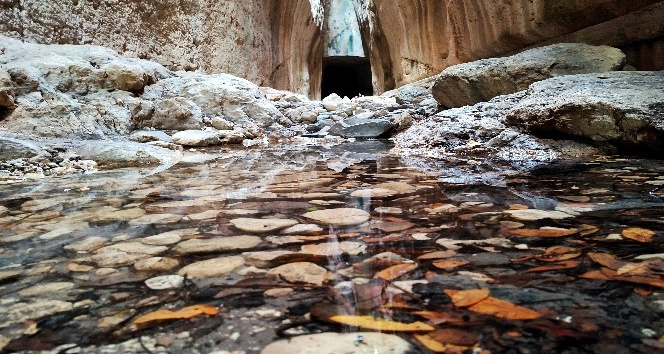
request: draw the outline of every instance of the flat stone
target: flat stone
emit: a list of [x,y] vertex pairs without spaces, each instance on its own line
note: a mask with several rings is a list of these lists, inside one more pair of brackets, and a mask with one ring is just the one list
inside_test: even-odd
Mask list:
[[229,257],[221,257],[193,263],[182,268],[179,272],[180,275],[192,278],[211,278],[220,277],[228,274],[239,267],[243,266],[245,263],[244,258],[240,256],[231,256]]
[[18,278],[22,273],[22,271],[18,270],[13,270],[11,271],[0,271],[0,282],[3,282],[7,280]]
[[[249,252],[242,253],[243,258],[244,257],[247,264],[259,268],[266,268],[273,267],[277,265],[277,260],[286,258],[289,256],[295,256],[300,253],[282,250],[278,250],[276,251]],[[284,263],[283,261],[279,263]]]
[[[287,353],[314,354],[365,353],[367,354],[382,353],[396,354],[413,352],[414,348],[405,340],[398,336],[390,334],[371,332],[353,332],[351,333],[323,333],[297,336],[287,339],[274,342],[270,344],[261,351],[261,354],[280,354]],[[356,340],[362,337],[362,341],[356,345]]]
[[320,256],[325,256],[329,257],[342,255],[346,254],[351,255],[357,255],[363,253],[366,249],[366,244],[358,242],[346,241],[341,242],[330,242],[321,244],[303,245],[300,250],[304,253]]
[[139,225],[162,224],[169,224],[176,223],[182,220],[182,215],[174,214],[147,214],[140,217],[134,219],[129,222],[129,225]]
[[545,219],[549,218],[550,219],[558,220],[575,217],[574,216],[560,211],[543,210],[533,209],[525,209],[521,210],[508,210],[503,212],[508,214],[512,217],[518,220],[525,221],[532,221]]
[[33,302],[22,302],[7,306],[0,306],[0,314],[3,318],[4,325],[6,326],[15,323],[28,320],[35,320],[53,315],[58,313],[70,311],[73,309],[73,304],[70,302],[55,300],[40,299]]
[[403,212],[404,211],[400,208],[396,207],[378,207],[373,210],[377,213],[384,214],[402,214]]
[[265,290],[264,295],[270,297],[281,297],[286,296],[290,294],[294,291],[292,288],[275,288],[273,289]]
[[182,254],[210,253],[224,251],[250,249],[256,247],[261,243],[261,239],[256,236],[233,236],[229,237],[218,237],[206,239],[192,239],[184,241],[175,246],[173,250],[177,253]]
[[198,230],[194,228],[190,228],[188,229],[181,229],[167,232],[135,240],[144,244],[149,245],[156,245],[165,246],[177,243],[185,236],[198,235]]
[[174,143],[186,146],[197,146],[201,147],[205,146],[220,145],[221,141],[218,132],[213,130],[185,130],[173,134],[172,139]]
[[395,127],[388,120],[357,117],[352,117],[339,122],[332,126],[328,133],[346,138],[354,138],[367,139],[383,137],[387,136]]
[[222,210],[210,210],[199,213],[187,215],[187,218],[192,221],[201,221],[205,220],[216,219],[216,218],[221,211]]
[[122,252],[135,254],[156,255],[164,252],[168,250],[168,248],[164,246],[147,245],[140,242],[124,242],[102,247],[95,252],[99,254],[102,253],[115,252],[119,251]]
[[309,212],[303,215],[304,218],[310,219],[323,224],[338,227],[358,225],[368,221],[370,218],[370,214],[363,210],[351,208],[340,208],[336,209],[326,209]]
[[296,262],[283,265],[272,269],[268,271],[268,274],[276,275],[288,282],[297,283],[306,283],[321,286],[325,280],[327,275],[327,270],[313,263],[307,262]]
[[99,267],[109,268],[133,265],[136,262],[141,259],[150,257],[146,254],[128,253],[120,251],[110,251],[93,255],[93,256],[88,259]]
[[142,259],[138,261],[134,264],[134,268],[139,271],[153,271],[158,272],[169,271],[179,266],[180,262],[176,259],[165,257],[151,257],[146,259]]
[[37,296],[46,294],[50,294],[56,292],[73,288],[76,284],[69,282],[52,282],[50,283],[45,283],[36,285],[22,290],[18,292],[19,295],[24,297],[31,296]]
[[281,234],[288,235],[314,235],[319,234],[324,231],[321,227],[315,224],[299,224],[287,228],[281,231]]
[[184,281],[184,277],[180,275],[167,275],[163,276],[159,276],[145,280],[145,283],[148,288],[155,290],[176,289],[182,287]]
[[253,233],[266,233],[275,231],[289,227],[298,224],[298,220],[286,219],[265,219],[243,218],[231,219],[230,221],[235,227],[243,231]]

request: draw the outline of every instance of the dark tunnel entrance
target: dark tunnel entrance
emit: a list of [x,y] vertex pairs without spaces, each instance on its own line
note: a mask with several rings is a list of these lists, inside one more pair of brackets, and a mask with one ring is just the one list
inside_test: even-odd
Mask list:
[[346,96],[352,98],[360,95],[369,96],[373,94],[371,67],[370,62],[368,58],[360,57],[342,56],[344,57],[328,57],[323,59],[323,67],[321,93],[322,99],[333,93],[342,97]]

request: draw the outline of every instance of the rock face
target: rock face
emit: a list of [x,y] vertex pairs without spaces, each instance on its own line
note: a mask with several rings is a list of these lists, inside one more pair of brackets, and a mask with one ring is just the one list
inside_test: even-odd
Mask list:
[[441,105],[451,108],[465,106],[487,101],[497,96],[513,93],[526,89],[534,82],[541,81],[555,76],[603,72],[621,70],[626,61],[625,54],[618,49],[606,46],[592,46],[580,43],[564,43],[528,50],[510,57],[485,59],[464,64],[455,65],[443,71],[436,80],[432,88],[433,96]]
[[[321,27],[325,21],[321,1],[281,0],[216,2],[207,0],[149,0],[138,2],[132,0],[104,1],[99,0],[47,2],[37,0],[3,1],[0,7],[0,33],[33,42],[105,45],[128,56],[154,60],[173,70],[199,70],[210,73],[224,72],[245,78],[257,84],[286,89],[320,99],[323,51],[326,40]],[[366,49],[366,55],[371,58],[374,92],[383,92],[439,73],[451,65],[506,54],[533,46],[568,41],[610,45],[626,50],[631,66],[648,70],[664,68],[664,27],[660,20],[664,12],[664,4],[657,0],[601,0],[565,1],[547,0],[486,1],[474,0],[355,0],[355,4],[362,39],[353,34],[353,44]]]
[[[207,139],[185,139],[188,145],[197,146],[226,143],[241,143],[245,137],[255,138],[263,135],[265,129],[280,129],[281,124],[292,125],[254,83],[227,74],[207,75],[182,72],[174,73],[154,62],[124,57],[109,49],[95,46],[55,45],[43,45],[24,43],[0,36],[0,127],[0,131],[42,137],[99,139],[129,134],[133,129],[199,130],[207,128],[216,133],[211,142]],[[222,128],[232,126],[234,130],[215,131],[211,126],[213,122],[222,127],[218,122],[227,122]]]
[[595,141],[608,142],[657,151],[664,151],[664,72],[612,72],[614,73],[579,75],[560,77],[533,84],[526,92],[526,96],[511,109],[506,118],[509,124],[522,127],[537,134],[561,134],[591,139]]

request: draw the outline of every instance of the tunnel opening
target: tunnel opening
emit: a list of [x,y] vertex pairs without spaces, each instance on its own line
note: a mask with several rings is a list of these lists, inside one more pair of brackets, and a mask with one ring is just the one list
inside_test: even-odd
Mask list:
[[373,95],[372,77],[370,61],[365,57],[342,56],[338,57],[328,57],[323,59],[322,83],[321,88],[321,97],[325,98],[331,94],[334,93],[342,97],[346,96],[350,98],[362,95],[367,96]]

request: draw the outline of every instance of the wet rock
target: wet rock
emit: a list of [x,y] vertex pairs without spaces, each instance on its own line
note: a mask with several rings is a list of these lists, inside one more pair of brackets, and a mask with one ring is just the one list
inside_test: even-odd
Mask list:
[[184,277],[177,275],[166,275],[152,278],[145,280],[145,285],[149,288],[155,290],[176,289],[182,287],[184,281]]
[[546,219],[551,219],[558,220],[562,219],[571,218],[575,216],[559,211],[546,210],[530,209],[524,209],[522,210],[508,210],[503,212],[509,215],[515,219],[523,221],[532,221]]
[[75,149],[82,159],[95,161],[100,168],[111,168],[134,167],[156,165],[175,162],[181,155],[177,152],[151,145],[132,142],[89,141],[75,148]]
[[325,280],[327,275],[327,270],[313,263],[305,262],[296,262],[283,265],[272,269],[268,271],[268,274],[276,275],[288,282],[297,283],[303,283],[321,286]]
[[93,255],[89,260],[97,265],[97,266],[105,268],[111,268],[115,267],[128,266],[133,264],[140,259],[149,258],[149,255],[145,254],[135,253],[130,253],[119,251],[111,251]]
[[327,225],[338,227],[358,225],[368,221],[370,218],[370,214],[363,210],[350,208],[339,208],[337,209],[326,209],[309,212],[303,215],[303,217]]
[[234,126],[235,125],[231,122],[227,120],[220,117],[213,117],[210,122],[210,123],[215,129],[222,130],[233,130]]
[[243,257],[239,256],[232,256],[230,257],[225,257],[217,258],[196,262],[186,266],[181,269],[178,274],[191,278],[211,278],[220,277],[230,273],[239,267],[245,264]]
[[25,297],[42,295],[55,293],[60,291],[72,289],[76,284],[69,282],[52,282],[50,283],[45,283],[36,285],[22,290],[18,292],[19,295]]
[[247,264],[259,268],[267,268],[274,267],[281,264],[285,263],[290,257],[296,256],[301,254],[295,252],[288,251],[282,250],[278,250],[276,251],[248,252],[243,253],[242,256],[244,257]]
[[286,228],[279,233],[286,235],[315,235],[319,234],[324,231],[321,227],[315,224],[299,224]]
[[267,233],[272,232],[292,226],[298,224],[298,220],[286,219],[264,219],[242,218],[239,218],[230,220],[231,224],[242,231],[253,233]]
[[165,224],[171,224],[179,222],[183,217],[182,215],[174,214],[147,214],[136,218],[129,221],[129,224],[133,226],[136,225]]
[[626,59],[625,54],[618,49],[605,46],[593,46],[580,43],[564,43],[528,50],[510,57],[485,59],[477,61],[453,66],[443,71],[434,84],[432,90],[434,96],[439,103],[450,108],[465,106],[487,101],[497,96],[514,93],[528,88],[532,83],[557,76],[612,71],[619,70],[624,66]]
[[394,265],[408,263],[413,263],[413,261],[392,252],[383,252],[370,257],[348,268],[338,271],[338,273],[346,277],[361,277],[368,278],[372,277],[376,272]]
[[238,144],[242,143],[245,137],[241,132],[233,130],[222,130],[220,131],[207,129],[205,130],[187,130],[176,133],[172,137],[174,143],[186,146],[200,146],[198,147],[211,146],[225,144]]
[[363,253],[366,249],[367,246],[363,243],[350,241],[344,241],[340,242],[331,242],[322,244],[306,245],[301,246],[301,251],[304,253],[320,256],[333,257],[344,255],[357,255]]
[[370,332],[352,332],[350,333],[321,333],[317,334],[296,336],[292,338],[275,342],[270,344],[261,351],[261,354],[279,354],[286,353],[321,354],[356,353],[391,353],[396,354],[400,353],[404,354],[413,351],[412,346],[405,340],[396,335],[390,334]]
[[329,134],[336,135],[346,138],[360,138],[369,139],[374,138],[387,137],[394,126],[388,120],[380,119],[372,119],[353,117],[341,121],[336,124],[329,130]]
[[664,151],[664,99],[661,93],[664,89],[664,72],[613,72],[612,73],[579,75],[560,77],[533,84],[526,93],[525,97],[507,114],[507,122],[512,125],[523,127],[536,134],[548,134],[557,133],[591,139],[600,142],[610,142],[635,147]]
[[261,238],[254,236],[233,236],[229,237],[218,237],[206,239],[192,239],[181,242],[174,247],[173,251],[180,254],[186,254],[209,253],[233,250],[241,250],[254,248],[261,243]]
[[194,214],[190,214],[186,216],[187,219],[193,221],[198,221],[211,220],[216,219],[216,218],[221,211],[222,210],[210,210]]
[[164,246],[174,244],[178,242],[185,236],[198,235],[198,230],[194,228],[185,229],[175,230],[155,235],[142,238],[135,240],[147,245],[153,245]]
[[19,270],[10,270],[6,271],[0,271],[0,283],[20,277],[23,272]]
[[406,183],[400,182],[387,182],[374,185],[371,188],[359,189],[351,193],[351,197],[372,198],[381,198],[393,196],[397,195],[408,194],[415,192],[418,189],[413,186]]
[[97,250],[105,245],[107,241],[106,239],[101,237],[93,236],[73,244],[64,246],[64,249],[67,250],[79,252],[92,252]]
[[168,248],[164,246],[147,245],[139,242],[125,242],[123,243],[119,243],[103,247],[97,250],[96,253],[99,254],[114,252],[121,252],[139,254],[152,255],[156,255],[164,252],[168,250]]
[[5,325],[9,325],[13,323],[29,320],[35,320],[54,315],[58,313],[70,311],[73,309],[73,303],[64,301],[42,299],[29,302],[21,302],[6,306],[0,306],[0,315],[3,316]]
[[134,264],[134,268],[139,271],[147,271],[162,272],[169,271],[179,266],[180,262],[176,259],[165,257],[149,257],[151,258],[142,259],[138,261]]
[[14,101],[14,92],[12,87],[13,85],[10,74],[5,70],[0,69],[0,117],[8,113],[6,112],[16,108],[16,105]]

